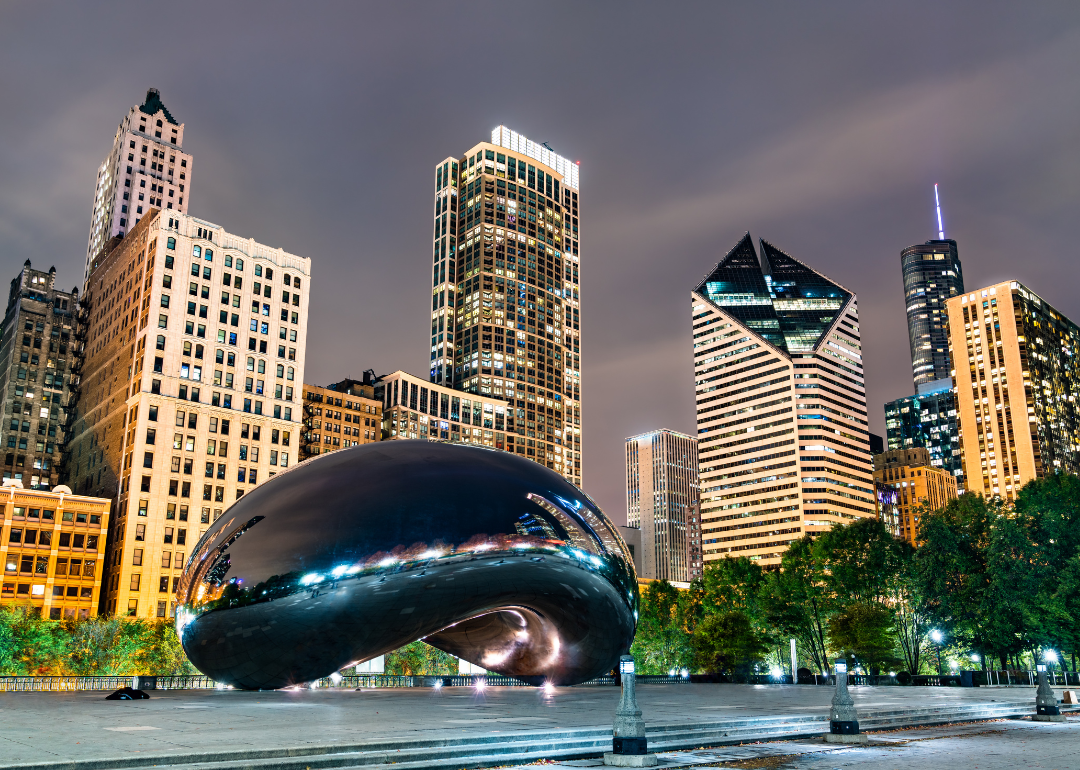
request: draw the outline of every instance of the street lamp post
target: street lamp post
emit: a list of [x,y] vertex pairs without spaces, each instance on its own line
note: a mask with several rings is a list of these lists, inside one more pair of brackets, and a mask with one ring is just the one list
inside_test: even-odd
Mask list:
[[941,643],[943,639],[943,635],[941,631],[935,629],[931,631],[930,636],[935,644],[936,655],[937,659],[939,676],[943,676],[943,669],[941,657]]
[[636,679],[634,661],[632,655],[624,655],[620,657],[619,668],[621,683],[621,696],[616,712],[613,728],[613,750],[604,754],[604,764],[609,766],[626,767],[651,767],[657,764],[657,755],[648,753],[644,722],[641,711],[636,701]]
[[830,712],[830,732],[823,737],[826,743],[863,744],[868,742],[867,736],[859,731],[858,715],[847,686],[847,662],[842,658],[835,661],[835,672],[836,684]]
[[1050,722],[1066,722],[1066,717],[1061,714],[1055,694],[1051,688],[1047,676],[1046,665],[1040,663],[1037,667],[1038,686],[1036,693],[1036,715],[1032,716],[1033,721]]

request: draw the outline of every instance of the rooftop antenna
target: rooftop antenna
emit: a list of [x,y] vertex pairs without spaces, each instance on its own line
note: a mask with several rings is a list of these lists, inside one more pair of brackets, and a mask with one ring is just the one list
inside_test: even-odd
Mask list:
[[939,240],[944,240],[944,235],[941,212],[940,202],[937,182],[934,186],[935,194],[936,211],[939,235]]

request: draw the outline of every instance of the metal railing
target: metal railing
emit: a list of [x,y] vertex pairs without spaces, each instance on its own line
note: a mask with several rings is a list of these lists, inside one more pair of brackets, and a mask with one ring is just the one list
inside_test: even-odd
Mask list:
[[214,689],[217,685],[211,678],[200,676],[11,676],[0,676],[0,692],[16,692],[111,691],[128,686],[138,689]]
[[[111,691],[127,686],[144,690],[185,690],[230,689],[206,676],[188,675],[184,676],[0,676],[0,692],[42,692]],[[512,677],[492,674],[454,675],[410,675],[361,674],[328,677],[294,688],[363,689],[421,687],[528,687],[532,685]],[[1036,683],[1035,671],[967,671],[960,675],[919,675],[910,677],[912,686],[1011,686],[1034,687]],[[637,675],[638,684],[672,684],[727,683],[762,685],[792,684],[791,675],[752,674],[727,676],[720,674],[702,675]],[[894,675],[849,674],[848,681],[852,686],[897,686],[902,684]],[[1050,671],[1049,675],[1053,686],[1080,686],[1080,672]],[[833,686],[834,682],[828,675],[799,676],[798,684]],[[614,686],[619,684],[613,675],[605,675],[576,686]]]

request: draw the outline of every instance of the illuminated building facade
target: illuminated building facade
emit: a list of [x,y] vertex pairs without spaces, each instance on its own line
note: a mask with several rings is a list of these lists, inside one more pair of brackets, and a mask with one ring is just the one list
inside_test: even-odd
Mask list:
[[103,571],[103,561],[110,506],[110,500],[74,495],[66,486],[57,486],[52,491],[23,489],[10,482],[0,492],[0,561],[4,566],[0,604],[31,605],[39,610],[43,617],[53,619],[84,619],[96,615]]
[[482,396],[437,385],[401,371],[397,371],[391,374],[375,378],[373,391],[375,400],[381,404],[383,440],[430,439],[475,444],[508,451],[507,435],[515,427],[518,409],[512,403],[500,398]]
[[922,506],[935,510],[945,506],[949,500],[957,497],[956,477],[942,469],[931,466],[931,454],[924,446],[887,451],[874,457],[874,477],[879,493],[879,514],[886,523],[894,527],[893,534],[918,546],[917,535]]
[[956,402],[950,378],[919,385],[917,394],[888,402],[885,407],[888,450],[909,449],[922,446],[928,450],[931,465],[952,474],[962,493],[963,473],[958,435]]
[[950,340],[957,396],[961,453],[967,491],[1012,500],[1025,482],[1057,472],[1080,474],[1080,342],[1080,328],[1024,285],[1014,281],[998,283],[948,301]]
[[639,578],[686,582],[701,575],[701,536],[697,505],[699,492],[697,440],[691,436],[667,430],[657,430],[626,439],[627,525],[640,531],[641,565]]
[[777,565],[788,544],[806,533],[821,533],[835,524],[876,515],[856,297],[852,293],[763,240],[760,258],[748,232],[691,293],[701,498],[703,560],[743,555],[769,566]]
[[350,380],[346,380],[326,387],[303,384],[304,418],[304,432],[301,459],[380,440],[382,425],[382,402],[374,398],[374,385]]
[[94,260],[99,257],[111,239],[124,236],[144,214],[155,208],[183,213],[188,209],[192,168],[192,156],[182,151],[184,124],[178,123],[162,102],[158,90],[149,89],[143,104],[132,107],[117,129],[112,149],[98,170],[89,238],[85,263],[85,280],[89,279]]
[[90,307],[81,392],[67,460],[67,477],[77,491],[114,500],[101,609],[102,613],[165,618],[173,613],[173,597],[185,557],[226,507],[267,478],[297,462],[302,426],[302,394],[311,260],[228,233],[220,226],[185,215],[153,209],[110,252],[95,262],[82,302]]
[[955,240],[942,239],[908,247],[901,252],[901,259],[914,383],[916,387],[950,378],[951,367],[949,353],[946,303],[948,299],[964,292],[963,276]]
[[435,167],[435,183],[430,352],[430,382],[487,399],[503,399],[514,412],[514,426],[505,428],[505,449],[550,467],[575,484],[581,485],[580,266],[578,165],[502,126],[493,131],[490,142],[478,143],[463,156],[446,158]]
[[12,280],[0,344],[0,393],[3,399],[3,418],[0,422],[0,446],[4,452],[3,480],[13,479],[27,488],[48,488],[58,484],[62,450],[67,436],[67,417],[78,388],[78,288],[65,292],[55,287],[55,267],[47,272],[33,269],[28,259],[19,274]]

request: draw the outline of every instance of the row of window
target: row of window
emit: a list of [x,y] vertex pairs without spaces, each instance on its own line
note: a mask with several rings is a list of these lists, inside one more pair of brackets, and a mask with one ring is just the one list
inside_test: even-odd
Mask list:
[[[9,553],[5,561],[5,572],[10,573],[18,572],[47,575],[49,570],[50,557],[41,555]],[[96,568],[96,560],[61,557],[56,559],[54,575],[59,576],[91,578],[95,576]]]

